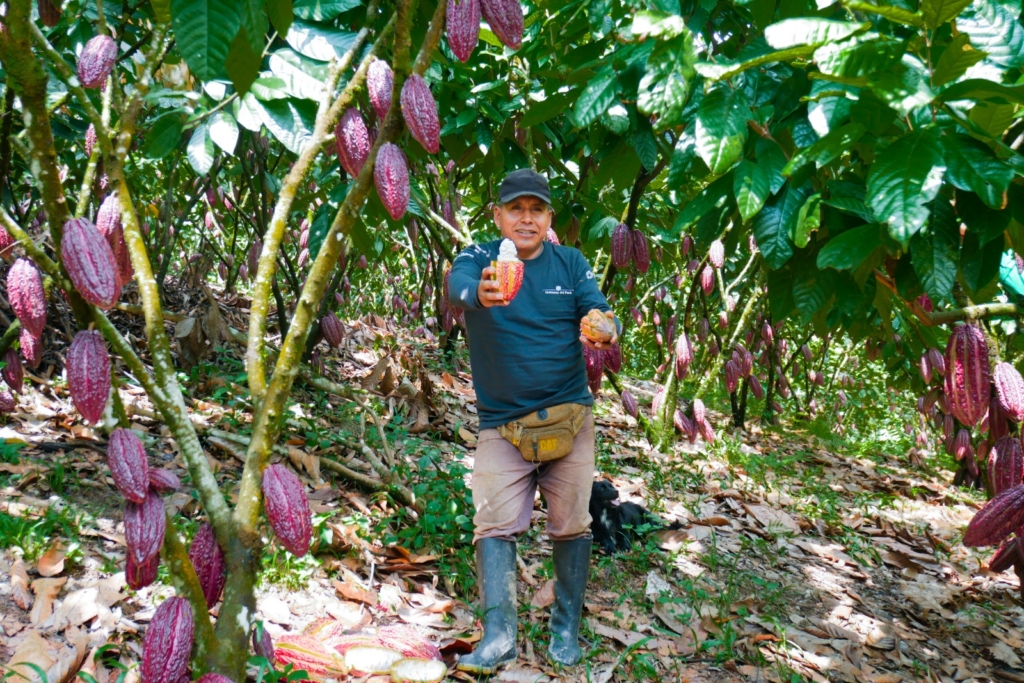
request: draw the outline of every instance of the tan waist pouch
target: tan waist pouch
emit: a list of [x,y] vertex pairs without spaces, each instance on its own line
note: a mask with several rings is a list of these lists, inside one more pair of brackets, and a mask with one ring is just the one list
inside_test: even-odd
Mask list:
[[566,403],[540,410],[516,420],[496,427],[501,436],[518,448],[526,461],[534,463],[540,463],[562,458],[571,452],[574,439],[585,422],[587,406],[574,403]]

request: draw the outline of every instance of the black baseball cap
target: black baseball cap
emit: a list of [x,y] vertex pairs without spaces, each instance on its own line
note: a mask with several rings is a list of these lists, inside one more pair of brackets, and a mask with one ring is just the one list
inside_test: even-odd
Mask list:
[[499,201],[503,204],[522,196],[535,196],[550,205],[550,192],[547,178],[529,168],[514,171],[508,174],[500,186],[499,195]]

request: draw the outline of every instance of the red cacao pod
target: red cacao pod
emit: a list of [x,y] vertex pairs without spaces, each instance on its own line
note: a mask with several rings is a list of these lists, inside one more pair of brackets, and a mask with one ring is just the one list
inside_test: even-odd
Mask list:
[[714,240],[710,246],[709,251],[709,260],[712,266],[717,269],[723,267],[725,258],[724,245],[720,240]]
[[632,256],[634,265],[639,273],[647,273],[650,267],[650,256],[648,248],[648,244],[646,236],[640,231],[635,229],[631,231],[632,250],[633,250]]
[[[968,527],[962,543],[967,547],[980,547],[993,545],[1000,542],[1008,535],[1024,526],[1024,484],[1018,484],[999,493],[974,515]],[[946,368],[952,373],[955,366],[949,363]]]
[[369,132],[361,114],[354,108],[348,108],[335,128],[335,137],[336,149],[342,168],[352,177],[357,176],[369,155],[371,147]]
[[141,666],[141,683],[179,683],[186,673],[193,642],[193,611],[187,600],[176,596],[169,598],[158,607],[150,623],[143,642],[143,658]]
[[149,469],[149,489],[158,494],[170,493],[178,490],[181,486],[179,478],[167,469]]
[[994,367],[993,380],[998,398],[998,403],[1003,415],[1014,422],[1018,423],[1024,420],[1024,379],[1014,366],[1005,362],[1000,362]]
[[944,389],[952,413],[963,424],[968,427],[973,427],[989,408],[990,396],[990,371],[987,341],[981,329],[971,323],[956,326],[949,338],[945,357],[946,371]]
[[204,594],[208,608],[212,608],[217,603],[223,590],[225,582],[225,561],[223,552],[215,537],[213,527],[209,524],[203,524],[197,532],[189,549],[189,558],[195,570]]
[[7,284],[8,299],[24,330],[34,337],[40,337],[45,329],[47,314],[46,298],[41,275],[33,262],[24,258],[18,258],[8,271]]
[[96,227],[108,242],[114,255],[115,263],[117,264],[116,275],[118,286],[122,287],[132,280],[134,272],[128,248],[124,238],[121,216],[121,208],[117,195],[112,193],[105,198],[98,211],[97,216]]
[[613,230],[611,237],[611,257],[613,265],[620,270],[627,269],[632,260],[633,250],[633,243],[630,228],[624,223],[619,223]]
[[344,336],[344,330],[341,322],[333,312],[328,312],[321,320],[321,329],[325,339],[331,347],[337,348],[342,344]]
[[458,60],[464,63],[468,60],[478,43],[481,17],[480,0],[447,0],[446,31],[449,48]]
[[105,310],[111,309],[121,292],[117,280],[117,268],[113,252],[106,240],[94,224],[86,218],[70,219],[64,226],[64,232],[61,243],[61,257],[65,268],[74,286],[85,300]]
[[126,543],[130,554],[134,557],[136,564],[141,565],[158,553],[163,544],[166,527],[166,520],[163,501],[155,492],[149,491],[142,503],[127,502],[124,518]]
[[1024,479],[1024,454],[1017,438],[1008,435],[999,439],[992,448],[988,455],[988,477],[993,493],[997,495],[1005,490],[1021,484]]
[[484,18],[497,38],[507,47],[517,51],[521,47],[524,28],[524,19],[522,10],[518,0],[480,0],[482,13]]
[[114,39],[106,35],[98,35],[89,40],[84,47],[78,61],[77,68],[79,80],[84,88],[101,88],[113,69],[117,59],[118,49]]
[[756,399],[761,400],[764,395],[763,387],[759,379],[756,375],[750,375],[749,379],[750,389]]
[[40,337],[34,336],[26,329],[22,328],[19,334],[19,338],[20,350],[22,357],[30,368],[37,368],[42,360],[43,350]]
[[634,396],[628,390],[624,390],[621,395],[622,406],[627,414],[634,418],[638,417],[639,409],[638,404]]
[[380,59],[376,59],[369,65],[366,77],[366,87],[372,105],[379,119],[383,120],[386,116],[390,107],[393,87],[393,73],[388,63]]
[[24,374],[24,370],[17,353],[12,347],[4,355],[3,360],[6,364],[1,372],[5,382],[11,390],[17,393],[21,392],[23,386]]
[[158,553],[154,555],[147,561],[141,564],[136,563],[131,553],[128,552],[125,573],[128,586],[133,590],[139,590],[144,587],[150,585],[156,580],[160,563],[160,557]]
[[615,373],[621,372],[622,362],[622,354],[620,344],[613,344],[608,350],[604,351],[604,366],[609,370]]
[[264,505],[269,523],[278,539],[284,547],[298,557],[304,556],[309,548],[312,533],[311,512],[303,485],[296,475],[283,464],[272,464],[265,469],[263,474],[262,489],[264,497]]
[[95,423],[100,421],[110,395],[111,386],[110,361],[101,333],[97,330],[84,330],[77,333],[68,351],[66,368],[68,386],[76,408],[87,421]]
[[401,105],[403,117],[411,134],[429,153],[436,154],[439,150],[439,141],[440,127],[436,103],[425,80],[419,74],[413,73],[404,82],[401,94]]
[[385,143],[379,149],[374,171],[374,178],[378,194],[385,208],[394,220],[400,220],[404,215],[408,207],[410,196],[410,189],[408,169],[405,155],[399,147],[392,143]]

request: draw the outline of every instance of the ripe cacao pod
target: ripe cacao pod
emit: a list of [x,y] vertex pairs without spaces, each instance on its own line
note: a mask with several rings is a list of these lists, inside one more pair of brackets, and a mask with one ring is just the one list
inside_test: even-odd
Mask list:
[[369,65],[366,77],[366,86],[370,101],[379,119],[383,120],[386,116],[390,107],[393,87],[393,73],[388,63],[380,59],[376,59]]
[[108,35],[98,35],[89,40],[84,47],[78,61],[77,68],[80,83],[85,89],[98,88],[104,85],[116,62],[118,51],[116,42]]
[[41,274],[32,261],[24,258],[18,258],[8,271],[7,284],[8,299],[24,330],[32,336],[37,338],[41,336],[45,327],[47,315],[46,299]]
[[404,82],[401,94],[401,105],[403,117],[411,134],[429,153],[436,154],[439,150],[439,140],[440,128],[436,101],[435,101],[425,80],[420,75],[413,73]]
[[731,359],[726,362],[724,369],[724,377],[727,390],[730,394],[735,392],[738,388],[739,374],[739,368],[737,364],[734,360]]
[[121,207],[116,194],[112,193],[105,198],[98,211],[97,216],[96,227],[108,242],[114,255],[115,263],[117,264],[116,275],[118,286],[122,287],[132,280],[134,272],[127,245],[124,238],[121,217]]
[[723,267],[725,254],[724,249],[724,244],[719,240],[714,240],[710,246],[709,251],[709,261],[714,268],[718,269]]
[[344,336],[344,330],[341,322],[333,312],[328,312],[321,320],[320,326],[325,339],[331,347],[337,348],[342,344]]
[[591,309],[583,319],[581,319],[580,326],[581,333],[588,339],[594,342],[609,342],[615,334],[616,329],[614,320],[610,318],[603,312],[597,309]]
[[992,448],[988,455],[988,477],[993,493],[997,495],[1007,489],[1021,484],[1024,479],[1024,454],[1017,438],[1007,435],[999,439]]
[[635,229],[631,231],[632,255],[634,265],[637,271],[643,274],[647,273],[650,267],[650,256],[648,248],[648,244],[646,236],[640,231]]
[[366,124],[358,110],[354,108],[348,108],[335,128],[335,142],[340,164],[345,171],[352,177],[357,176],[369,155],[371,146],[369,134]]
[[936,348],[932,347],[927,350],[927,355],[928,353],[930,363],[934,372],[940,376],[944,376],[946,368],[944,354]]
[[374,171],[374,178],[378,194],[385,208],[394,220],[400,220],[404,215],[408,207],[410,196],[410,189],[408,169],[405,155],[399,147],[392,143],[385,143],[379,149]]
[[160,557],[158,553],[152,556],[149,560],[142,564],[136,563],[131,553],[128,553],[125,572],[127,584],[132,590],[139,590],[144,587],[150,585],[156,580],[160,563]]
[[127,502],[124,518],[126,543],[130,554],[134,557],[136,564],[141,565],[158,553],[163,544],[166,527],[166,520],[163,501],[155,492],[149,491],[142,503]]
[[1014,366],[1005,362],[1000,362],[994,367],[993,380],[998,398],[998,403],[1002,413],[1005,417],[1017,423],[1021,422],[1024,417],[1024,379]]
[[553,228],[548,228],[545,238],[545,241],[549,242],[556,245],[560,245],[560,242],[558,238],[556,233]]
[[621,399],[622,405],[626,413],[632,417],[637,418],[639,411],[639,406],[634,396],[628,390],[624,390],[621,395]]
[[180,683],[187,670],[193,642],[193,614],[190,604],[183,598],[174,596],[167,599],[158,607],[151,621],[143,642],[143,658],[141,666],[141,683]]
[[[962,543],[967,547],[981,547],[993,545],[1000,542],[1008,535],[1024,526],[1024,484],[1018,484],[999,493],[977,512],[969,524]],[[954,365],[948,364],[947,369],[953,374]]]
[[617,343],[604,352],[604,366],[609,370],[615,373],[619,373],[621,371],[622,361],[621,345]]
[[203,524],[197,532],[189,549],[189,558],[195,570],[204,594],[208,608],[212,608],[217,603],[223,590],[226,576],[224,554],[215,537],[213,527],[209,524]]
[[965,427],[974,427],[989,408],[990,396],[990,371],[987,341],[981,329],[972,324],[963,324],[955,327],[949,338],[946,351],[945,361],[947,372],[944,379],[944,388],[951,412]]
[[756,399],[761,400],[764,395],[763,387],[759,379],[756,375],[750,375],[749,379],[750,389]]
[[627,269],[632,260],[633,246],[630,228],[624,223],[619,223],[613,230],[611,237],[611,256],[612,262],[615,268],[620,270]]
[[108,400],[111,388],[110,361],[101,333],[97,330],[84,330],[77,333],[68,351],[66,371],[69,390],[75,407],[87,421],[95,423],[100,421]]
[[524,28],[524,17],[519,0],[480,0],[482,13],[484,18],[497,38],[507,47],[517,51],[521,47]]
[[518,259],[514,261],[495,261],[493,278],[499,283],[499,291],[505,301],[512,301],[522,286],[525,266],[523,262]]
[[17,353],[12,347],[4,355],[3,359],[5,365],[1,372],[5,382],[11,390],[17,393],[21,392],[23,386],[24,376],[24,370]]
[[264,497],[264,505],[269,523],[278,539],[284,547],[298,557],[304,556],[309,548],[312,533],[311,512],[303,485],[296,475],[283,464],[271,464],[263,472],[262,490]]
[[26,329],[22,328],[19,334],[19,338],[20,350],[22,357],[30,368],[37,368],[42,360],[43,350],[40,337],[34,336]]
[[149,469],[149,489],[158,494],[170,493],[178,490],[181,484],[179,478],[167,469]]
[[117,268],[113,252],[107,241],[92,222],[84,218],[75,218],[64,224],[64,232],[61,242],[61,257],[65,268],[74,286],[85,300],[105,310],[111,309],[120,294],[120,287],[117,280]]
[[448,44],[453,54],[463,63],[467,62],[478,42],[481,18],[480,0],[447,0],[446,29]]

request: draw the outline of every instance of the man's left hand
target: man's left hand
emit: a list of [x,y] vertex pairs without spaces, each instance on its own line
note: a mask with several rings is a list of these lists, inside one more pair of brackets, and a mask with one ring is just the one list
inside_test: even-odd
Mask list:
[[596,342],[589,339],[581,333],[579,339],[583,345],[593,350],[600,351],[610,350],[618,342],[617,333],[617,326],[614,325],[614,314],[612,311],[608,311],[604,314],[613,321],[613,329],[614,329],[612,337],[608,342]]

